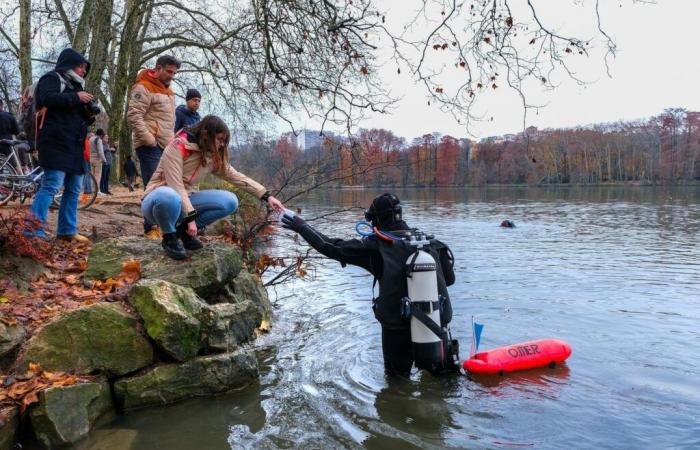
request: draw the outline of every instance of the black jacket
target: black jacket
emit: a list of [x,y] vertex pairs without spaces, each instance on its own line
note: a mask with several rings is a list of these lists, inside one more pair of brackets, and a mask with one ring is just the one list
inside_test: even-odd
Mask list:
[[19,134],[19,128],[17,122],[12,114],[6,111],[0,111],[0,139],[12,139],[13,134],[15,136]]
[[[415,250],[403,241],[389,243],[375,236],[367,238],[346,240],[330,238],[307,225],[299,234],[315,249],[325,256],[340,262],[343,266],[349,264],[361,267],[369,272],[377,279],[379,286],[379,295],[375,300],[374,310],[376,318],[386,329],[407,329],[411,323],[401,318],[400,311],[400,299],[408,295],[405,270],[406,261]],[[443,325],[451,322],[452,310],[446,287],[455,283],[452,255],[447,245],[437,240],[431,240],[430,246],[426,249],[437,262],[438,292],[445,299],[441,317]]]
[[133,160],[129,160],[125,161],[123,166],[126,176],[129,177],[135,176],[137,175],[137,171],[136,166]]
[[39,117],[37,143],[40,165],[46,169],[60,170],[68,173],[79,174],[84,173],[83,153],[85,140],[89,126],[95,120],[87,114],[85,104],[80,101],[77,93],[83,90],[82,86],[66,77],[64,79],[65,88],[61,91],[61,78],[64,73],[82,63],[87,63],[89,72],[89,62],[79,53],[69,48],[62,51],[55,66],[55,70],[47,73],[40,78],[36,91],[36,110],[47,107],[44,120]]

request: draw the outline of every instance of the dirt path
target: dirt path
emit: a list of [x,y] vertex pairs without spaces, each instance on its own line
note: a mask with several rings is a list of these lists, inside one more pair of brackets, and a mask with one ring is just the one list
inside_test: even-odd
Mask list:
[[[112,186],[113,196],[99,196],[94,204],[87,209],[78,211],[78,224],[79,232],[88,237],[94,242],[111,237],[120,236],[142,234],[143,230],[142,226],[143,220],[140,208],[140,202],[143,191],[139,189],[131,193],[125,186]],[[49,231],[54,234],[57,220],[57,209],[50,209],[48,219]],[[13,201],[0,209],[0,214],[15,210],[19,205],[17,201]],[[28,210],[31,198],[21,207]]]

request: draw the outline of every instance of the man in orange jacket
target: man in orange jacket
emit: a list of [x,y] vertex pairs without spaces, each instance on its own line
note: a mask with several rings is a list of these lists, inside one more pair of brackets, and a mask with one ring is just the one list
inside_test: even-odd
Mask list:
[[[142,69],[138,74],[132,90],[127,113],[127,121],[132,131],[132,142],[140,164],[140,170],[145,189],[157,167],[163,150],[174,137],[175,111],[175,94],[169,87],[182,63],[173,56],[164,55],[157,59],[155,69]],[[144,232],[148,233],[151,229],[151,225],[144,221]]]

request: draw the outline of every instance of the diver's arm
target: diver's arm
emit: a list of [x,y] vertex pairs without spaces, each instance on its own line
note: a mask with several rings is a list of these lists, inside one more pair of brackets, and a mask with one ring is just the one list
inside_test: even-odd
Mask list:
[[363,241],[355,239],[349,240],[345,240],[327,237],[306,223],[302,218],[297,215],[292,217],[284,215],[282,219],[284,226],[298,233],[312,247],[320,253],[343,264],[350,264],[358,266],[372,272],[371,263],[371,258],[376,249],[372,245],[368,245]]

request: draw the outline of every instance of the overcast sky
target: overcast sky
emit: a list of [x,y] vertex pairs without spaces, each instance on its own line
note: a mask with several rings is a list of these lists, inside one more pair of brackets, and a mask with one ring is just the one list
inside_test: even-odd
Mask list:
[[[539,88],[529,91],[529,100],[544,107],[528,113],[527,124],[541,128],[563,127],[650,117],[669,107],[680,107],[700,111],[700,61],[698,23],[700,16],[700,0],[659,0],[654,4],[634,4],[629,0],[601,0],[601,15],[604,27],[617,43],[617,56],[610,61],[611,79],[606,74],[600,46],[577,67],[579,75],[590,83],[583,86],[562,76],[557,77],[558,88],[551,92],[543,92]],[[395,66],[388,65],[382,73],[394,92],[402,97],[391,115],[372,115],[360,125],[366,128],[385,128],[408,138],[435,131],[460,137],[466,136],[466,129],[451,117],[428,105],[425,89],[413,83],[408,76],[397,76]],[[476,138],[522,131],[523,112],[519,98],[504,88],[491,93],[481,101],[478,112],[487,120],[471,124],[470,130]],[[593,36],[593,0],[536,0],[532,3],[542,11],[542,20],[561,31],[573,30],[581,37]],[[381,7],[387,9],[387,21],[402,23],[409,18],[408,0],[382,0]],[[302,121],[301,125],[313,127],[314,123]]]

